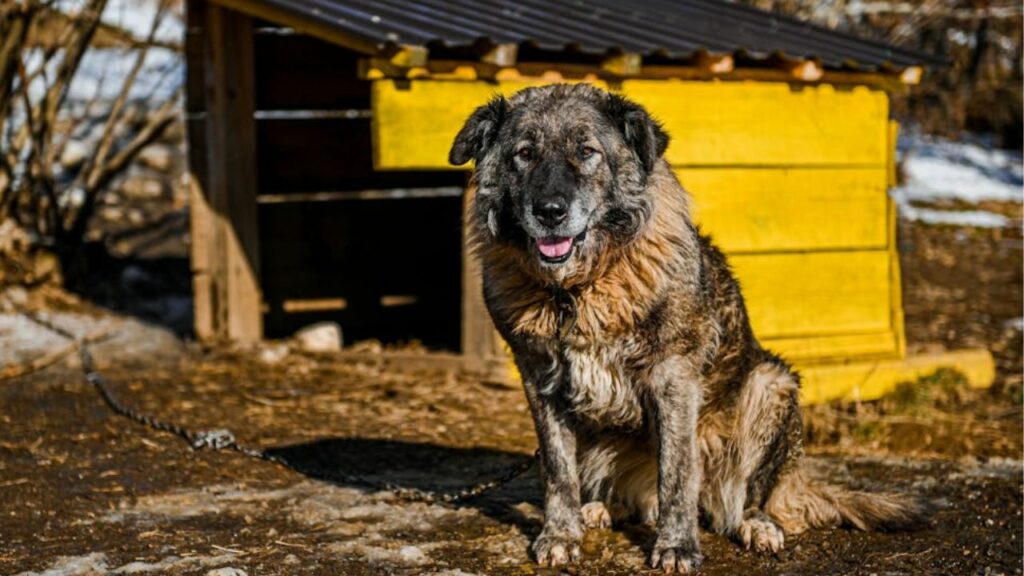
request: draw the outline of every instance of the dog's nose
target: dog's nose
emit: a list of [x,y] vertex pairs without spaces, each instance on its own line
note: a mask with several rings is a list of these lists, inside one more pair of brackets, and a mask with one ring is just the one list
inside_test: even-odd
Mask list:
[[544,198],[533,203],[533,214],[542,225],[549,227],[555,227],[566,219],[568,212],[568,207],[566,202],[562,198]]

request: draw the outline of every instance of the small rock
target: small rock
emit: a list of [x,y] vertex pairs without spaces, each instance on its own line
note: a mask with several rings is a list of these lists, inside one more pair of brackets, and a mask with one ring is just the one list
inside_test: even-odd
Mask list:
[[175,156],[175,151],[171,148],[167,146],[157,145],[151,145],[140,152],[137,158],[138,162],[144,166],[160,172],[166,172],[172,167]]
[[208,571],[205,576],[248,576],[247,572],[241,569],[232,567],[226,567]]
[[162,197],[164,193],[164,184],[159,180],[154,178],[142,177],[129,177],[120,185],[120,190],[126,197],[138,199],[154,199]]
[[89,149],[84,143],[70,139],[67,143],[61,155],[60,162],[63,168],[70,170],[79,167],[87,157]]
[[418,564],[427,561],[427,559],[421,549],[415,546],[404,546],[397,552],[402,561],[409,563]]
[[1,299],[7,303],[9,303],[16,307],[22,308],[27,304],[28,298],[28,292],[24,287],[18,286],[12,286],[3,292]]
[[283,564],[288,565],[296,565],[300,563],[299,559],[296,555],[292,554],[288,554],[283,560]]
[[261,363],[271,365],[279,363],[287,357],[289,353],[288,345],[284,343],[275,343],[262,346],[258,353],[258,359]]
[[334,322],[320,322],[303,328],[294,335],[294,340],[300,349],[310,352],[339,352],[342,347],[342,333],[340,325]]

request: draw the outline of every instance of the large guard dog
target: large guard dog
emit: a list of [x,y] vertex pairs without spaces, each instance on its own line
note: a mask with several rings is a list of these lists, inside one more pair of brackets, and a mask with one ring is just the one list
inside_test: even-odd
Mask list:
[[700,565],[698,518],[702,515],[708,527],[760,551],[781,549],[785,534],[844,523],[864,530],[905,528],[923,518],[923,509],[916,501],[895,496],[857,492],[809,481],[801,471],[801,416],[798,406],[799,378],[783,360],[762,348],[752,333],[739,288],[721,252],[690,221],[687,195],[662,157],[669,137],[643,108],[619,96],[582,84],[527,89],[476,109],[458,135],[449,154],[453,165],[476,160],[469,226],[482,265],[485,299],[495,324],[514,352],[540,439],[546,522],[532,549],[541,564],[559,565],[578,558],[584,526],[609,525],[610,519],[632,517],[657,526],[650,563],[668,573],[686,573]]

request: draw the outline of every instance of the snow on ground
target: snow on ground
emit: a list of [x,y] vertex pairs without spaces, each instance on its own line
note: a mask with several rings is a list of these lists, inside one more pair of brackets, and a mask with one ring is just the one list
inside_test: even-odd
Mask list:
[[972,141],[957,142],[946,139],[910,133],[900,139],[898,153],[906,179],[903,185],[892,189],[890,193],[898,205],[903,218],[929,223],[981,227],[1003,227],[1013,225],[1013,220],[1003,215],[983,210],[945,210],[919,206],[922,204],[955,201],[971,204],[988,201],[1021,203],[1024,199],[1024,160],[1019,152],[1000,150]]

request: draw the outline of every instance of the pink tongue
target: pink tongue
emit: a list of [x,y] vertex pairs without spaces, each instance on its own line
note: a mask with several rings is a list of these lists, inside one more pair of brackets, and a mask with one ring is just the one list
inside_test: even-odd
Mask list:
[[571,237],[555,238],[547,238],[537,239],[537,245],[539,250],[545,257],[552,258],[560,258],[569,252],[572,248],[573,240]]

